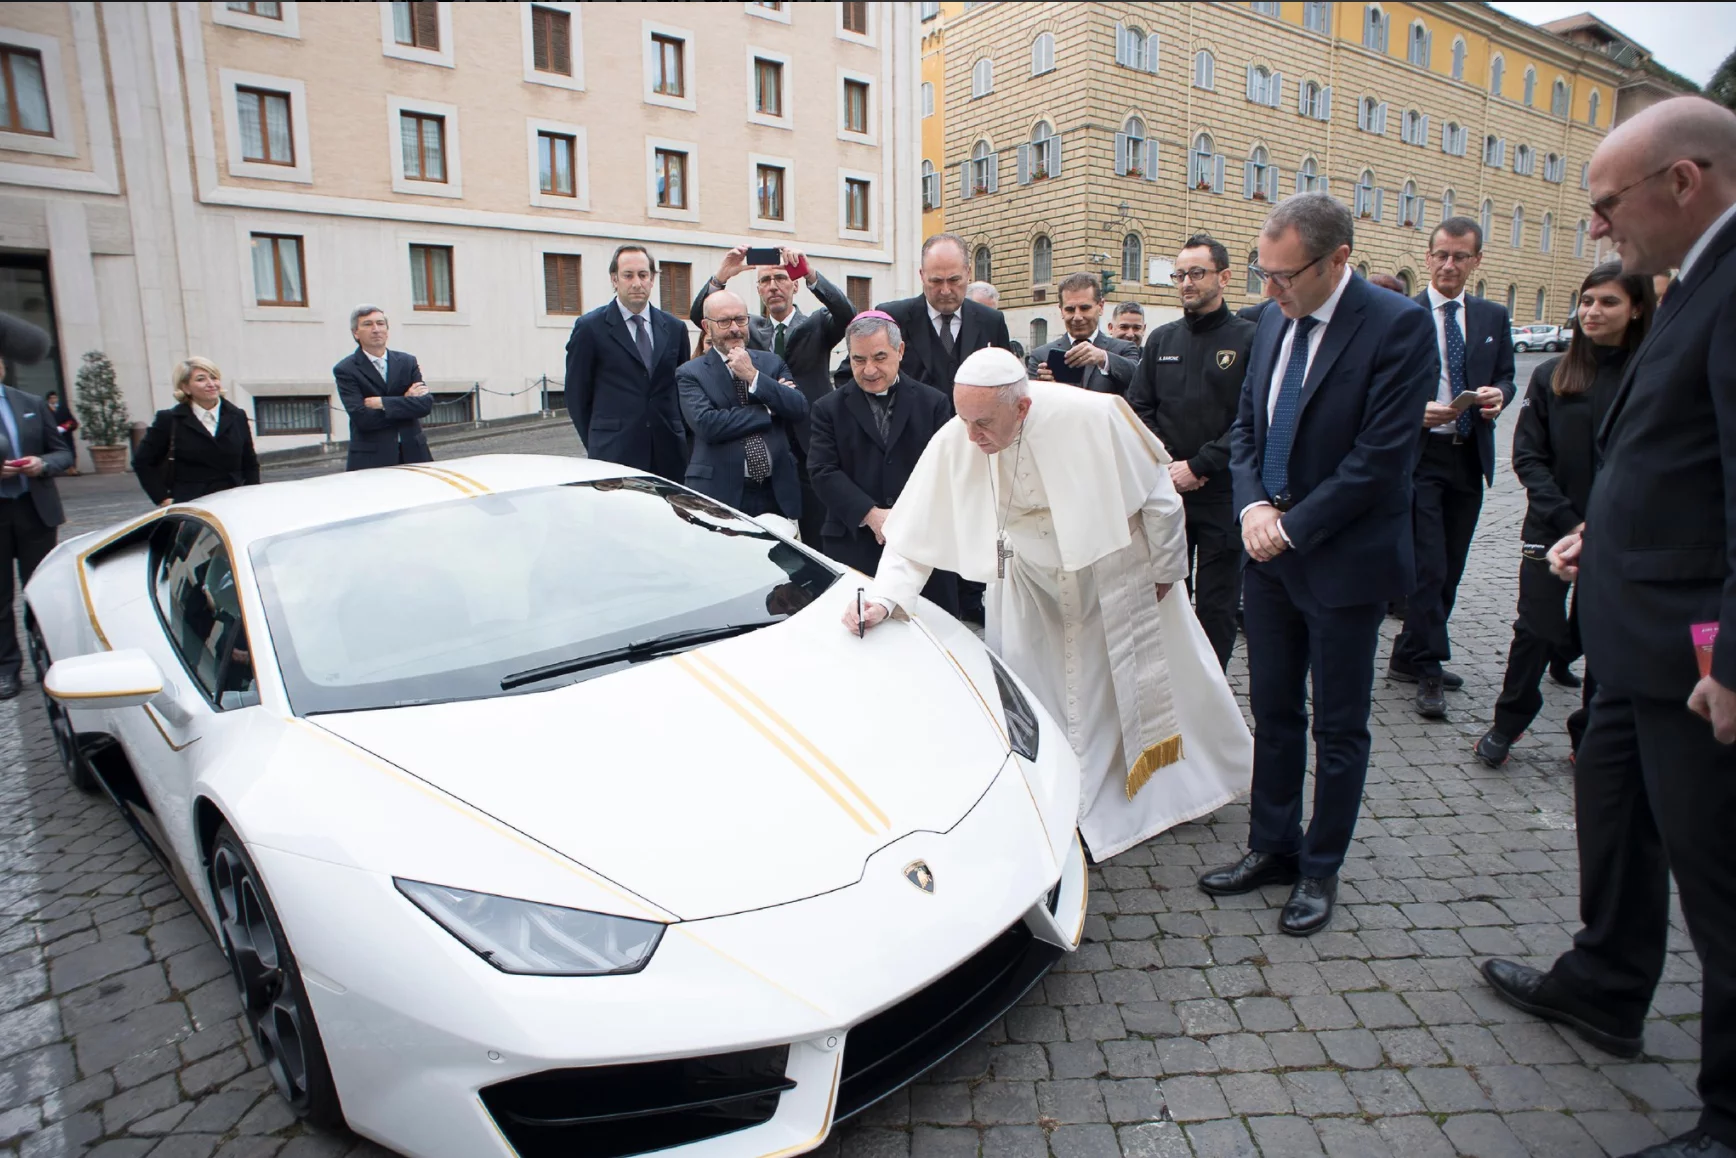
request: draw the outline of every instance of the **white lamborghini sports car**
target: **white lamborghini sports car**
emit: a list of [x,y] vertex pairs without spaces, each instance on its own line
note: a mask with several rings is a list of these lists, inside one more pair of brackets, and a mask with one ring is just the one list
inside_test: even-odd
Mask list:
[[654,1152],[745,1158],[796,1154],[817,1146],[833,1125],[915,1078],[996,1019],[1081,937],[1087,872],[1076,834],[1078,767],[1061,730],[971,633],[929,605],[860,639],[839,624],[865,579],[682,486],[587,460],[504,455],[237,489],[60,544],[26,588],[28,636],[67,773],[78,786],[107,793],[205,917],[230,962],[247,1020],[283,1096],[309,1121],[347,1126],[407,1156],[612,1158]]

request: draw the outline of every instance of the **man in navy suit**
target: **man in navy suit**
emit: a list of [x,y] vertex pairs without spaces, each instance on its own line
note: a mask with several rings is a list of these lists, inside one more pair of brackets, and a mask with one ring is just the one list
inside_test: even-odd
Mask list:
[[[1445,718],[1444,688],[1462,686],[1462,678],[1441,668],[1450,655],[1448,624],[1481,508],[1484,486],[1493,483],[1495,463],[1494,420],[1515,395],[1515,373],[1508,314],[1504,307],[1464,292],[1470,276],[1481,262],[1482,230],[1475,220],[1453,216],[1435,228],[1427,257],[1431,281],[1414,300],[1432,313],[1441,368],[1437,385],[1423,416],[1422,448],[1415,476],[1413,515],[1418,586],[1408,596],[1404,626],[1394,643],[1388,669],[1389,677],[1419,685],[1415,709],[1427,719]],[[1476,392],[1476,401],[1457,411],[1450,405],[1461,393]]]
[[891,316],[905,338],[904,372],[947,393],[950,400],[957,368],[969,354],[985,346],[1010,347],[1008,330],[1001,311],[967,298],[969,256],[966,242],[956,234],[944,233],[927,238],[922,248],[919,271],[922,281],[921,295],[879,304],[874,308]]
[[[1386,602],[1411,590],[1416,575],[1411,532],[1412,478],[1419,449],[1416,428],[1440,373],[1430,316],[1410,299],[1373,287],[1350,269],[1354,222],[1348,209],[1324,193],[1286,198],[1270,215],[1258,242],[1259,274],[1275,307],[1262,312],[1252,343],[1231,445],[1233,497],[1250,561],[1244,576],[1244,620],[1255,731],[1249,851],[1239,862],[1202,874],[1200,888],[1213,896],[1246,893],[1268,884],[1295,884],[1278,924],[1287,935],[1310,935],[1327,924],[1335,901],[1339,871],[1358,817],[1370,748],[1369,722],[1374,658]],[[1305,834],[1301,826],[1307,757],[1310,670],[1315,748],[1314,814]]]
[[431,413],[434,401],[414,355],[388,350],[389,325],[385,312],[375,305],[360,305],[351,312],[351,327],[358,349],[334,366],[333,373],[339,397],[352,425],[345,470],[355,470],[432,460],[420,420]]
[[684,323],[649,303],[658,268],[648,250],[634,243],[618,246],[608,268],[616,298],[576,320],[567,347],[566,399],[570,416],[589,456],[678,480],[686,470],[687,443],[675,381],[675,370],[689,360],[690,343]]
[[801,517],[801,486],[794,455],[792,426],[808,417],[808,399],[789,382],[792,374],[784,360],[773,353],[748,349],[749,317],[743,300],[728,290],[710,293],[703,304],[704,323],[713,349],[679,367],[676,377],[682,413],[695,434],[692,456],[685,471],[685,485],[751,515],[779,514],[795,523]]

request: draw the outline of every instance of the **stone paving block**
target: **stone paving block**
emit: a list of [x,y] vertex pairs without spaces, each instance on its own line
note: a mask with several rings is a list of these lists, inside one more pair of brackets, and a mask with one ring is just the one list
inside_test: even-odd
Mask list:
[[1047,1137],[1040,1127],[1033,1126],[994,1126],[981,1132],[981,1158],[1049,1158]]
[[1690,1109],[1700,1105],[1697,1096],[1664,1066],[1654,1063],[1635,1063],[1605,1066],[1601,1071],[1611,1082],[1637,1099],[1640,1108],[1655,1111]]
[[1300,1115],[1313,1118],[1323,1115],[1352,1114],[1359,1112],[1359,1105],[1339,1073],[1329,1070],[1292,1071],[1282,1075],[1282,1083],[1293,1104],[1295,1112]]
[[1358,1024],[1356,1014],[1343,998],[1336,995],[1299,995],[1290,999],[1291,1008],[1303,1026],[1310,1030],[1327,1030],[1352,1028]]
[[1388,1059],[1395,1065],[1403,1067],[1441,1064],[1448,1060],[1446,1052],[1428,1030],[1419,1027],[1411,1029],[1382,1030],[1375,1035]]
[[983,1124],[1020,1124],[1035,1123],[1037,1116],[1037,1101],[1034,1083],[989,1081],[980,1084],[972,1089],[973,1120]]
[[1583,1155],[1595,1155],[1600,1147],[1591,1134],[1571,1116],[1557,1112],[1533,1111],[1505,1115],[1504,1119],[1509,1128],[1526,1147],[1532,1158],[1578,1158]]
[[1161,1068],[1165,1074],[1204,1073],[1216,1073],[1221,1067],[1213,1051],[1204,1043],[1192,1038],[1181,1037],[1161,1040],[1155,1043]]
[[1240,1116],[1263,1114],[1286,1114],[1291,1112],[1293,1104],[1278,1077],[1270,1073],[1238,1073],[1224,1075],[1219,1078],[1219,1083],[1233,1114]]
[[1574,1115],[1574,1119],[1610,1155],[1626,1155],[1667,1140],[1661,1130],[1644,1115],[1631,1111],[1586,1111]]
[[1380,1042],[1375,1034],[1366,1029],[1323,1030],[1316,1035],[1320,1044],[1334,1064],[1347,1069],[1367,1069],[1382,1065],[1384,1058]]
[[972,1105],[970,1087],[964,1083],[943,1083],[937,1084],[919,1083],[911,1088],[909,1109],[910,1119],[915,1122],[945,1125],[964,1125],[972,1122]]
[[1492,1114],[1470,1113],[1448,1117],[1441,1127],[1458,1151],[1467,1158],[1530,1158],[1526,1147],[1513,1133],[1502,1119]]
[[1290,1069],[1316,1067],[1325,1063],[1325,1053],[1314,1034],[1301,1031],[1265,1034],[1264,1040],[1273,1054],[1275,1062],[1279,1067]]
[[910,1158],[977,1158],[980,1141],[978,1133],[974,1128],[946,1128],[920,1125],[913,1128],[910,1138]]
[[[1051,1042],[1047,1047],[1048,1073],[1029,1072],[1003,1075],[1009,1077],[1052,1078],[1063,1079],[1096,1077],[1106,1070],[1103,1050],[1097,1041]],[[1108,1042],[1104,1045],[1116,1045],[1122,1042]],[[1151,1043],[1139,1042],[1148,1048]]]
[[1453,1158],[1455,1150],[1432,1117],[1418,1116],[1383,1118],[1374,1123],[1375,1130],[1395,1155],[1405,1158]]
[[[1332,1158],[1395,1158],[1395,1154],[1372,1126],[1359,1120],[1327,1118],[1315,1120],[1314,1124],[1324,1151]],[[1399,1158],[1413,1158],[1407,1154]]]
[[1108,1074],[1114,1078],[1157,1077],[1162,1071],[1155,1047],[1151,1042],[1141,1039],[1125,1039],[1102,1043],[1102,1054]]
[[[75,1047],[81,1069],[87,1073],[108,1068],[166,1046],[172,1046],[193,1032],[185,1008],[180,1002],[169,1001],[152,1005],[128,1014],[117,1020],[97,1025],[77,1035]],[[171,1048],[172,1061],[178,1062],[178,1057]]]
[[1319,1138],[1313,1126],[1306,1119],[1292,1116],[1266,1116],[1249,1118],[1248,1125],[1263,1158],[1315,1158],[1324,1154]]
[[1119,1145],[1113,1127],[1106,1125],[1063,1125],[1052,1131],[1049,1139],[1050,1149],[1055,1158],[1121,1158]]
[[1107,1117],[1110,1122],[1119,1124],[1161,1120],[1164,1116],[1165,1104],[1161,1088],[1155,1080],[1146,1077],[1116,1081],[1106,1081],[1099,1084]]
[[1400,1071],[1383,1069],[1357,1072],[1348,1072],[1343,1075],[1345,1083],[1364,1113],[1377,1117],[1421,1113],[1424,1109],[1422,1102]]
[[1213,1078],[1201,1076],[1179,1076],[1162,1079],[1161,1091],[1171,1117],[1178,1122],[1197,1121],[1227,1117],[1230,1111],[1221,1089]]
[[50,971],[51,983],[56,993],[67,993],[103,978],[148,964],[152,961],[151,949],[144,937],[129,935],[96,941],[58,956],[54,961]]
[[1237,1120],[1200,1122],[1186,1127],[1188,1137],[1193,1147],[1196,1158],[1260,1158],[1245,1125]]
[[1407,1071],[1406,1077],[1432,1113],[1449,1113],[1489,1109],[1491,1103],[1467,1070],[1455,1067],[1420,1067]]
[[1118,1131],[1118,1139],[1124,1158],[1192,1158],[1192,1151],[1182,1127],[1174,1122],[1155,1122],[1121,1127]]
[[1092,1080],[1037,1081],[1036,1088],[1039,1117],[1065,1124],[1095,1123],[1107,1121],[1102,1092],[1097,1082]]
[[12,1056],[0,1064],[0,1111],[8,1110],[43,1097],[53,1091],[73,1083],[78,1078],[71,1048],[63,1044],[55,1044]]

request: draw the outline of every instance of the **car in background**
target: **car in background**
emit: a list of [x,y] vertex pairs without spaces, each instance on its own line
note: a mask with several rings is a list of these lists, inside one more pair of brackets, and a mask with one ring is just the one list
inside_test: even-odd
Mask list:
[[1567,331],[1561,327],[1540,323],[1529,325],[1511,327],[1511,339],[1515,353],[1524,353],[1536,350],[1555,352],[1565,349],[1570,339]]

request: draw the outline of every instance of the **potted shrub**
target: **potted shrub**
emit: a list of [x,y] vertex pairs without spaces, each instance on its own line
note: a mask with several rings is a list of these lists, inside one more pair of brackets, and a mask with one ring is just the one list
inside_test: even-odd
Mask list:
[[84,365],[77,372],[75,401],[81,424],[80,430],[88,444],[96,472],[100,474],[120,473],[125,470],[129,449],[127,445],[131,427],[130,417],[116,381],[113,365],[102,352],[93,350],[83,356]]

